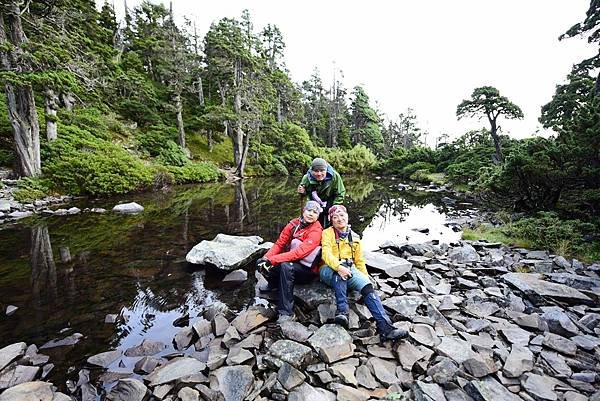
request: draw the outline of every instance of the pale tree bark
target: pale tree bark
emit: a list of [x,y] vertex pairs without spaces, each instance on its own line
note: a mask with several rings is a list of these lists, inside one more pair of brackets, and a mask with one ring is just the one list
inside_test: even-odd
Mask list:
[[184,125],[183,121],[182,112],[182,107],[181,96],[178,91],[174,96],[175,109],[176,113],[176,120],[178,131],[178,137],[179,145],[185,150],[186,145]]
[[[17,86],[7,83],[5,87],[9,120],[13,129],[18,163],[19,173],[23,176],[38,176],[41,172],[41,164],[39,134],[39,124],[36,111],[33,89],[30,85]],[[2,67],[5,71],[23,72],[27,70],[25,63],[16,60],[15,53],[21,51],[22,46],[28,42],[22,26],[19,6],[13,0],[0,11],[0,47],[6,48],[9,42],[5,31],[4,18],[6,18],[11,41],[14,49],[9,52],[5,51],[0,52]]]
[[497,163],[502,163],[504,159],[503,154],[501,147],[500,139],[497,132],[498,128],[497,127],[497,115],[494,116],[491,112],[486,113],[486,114],[491,127],[490,133],[494,142],[495,149],[496,151],[494,163],[499,164]]
[[43,293],[47,293],[52,298],[56,298],[57,294],[57,276],[56,265],[54,261],[49,233],[46,225],[32,227],[31,232],[31,250],[30,254],[31,268],[31,281],[33,297],[39,303]]
[[47,88],[45,94],[45,105],[46,127],[46,136],[48,141],[52,141],[57,139],[57,122],[58,101],[58,97],[55,93],[51,88]]

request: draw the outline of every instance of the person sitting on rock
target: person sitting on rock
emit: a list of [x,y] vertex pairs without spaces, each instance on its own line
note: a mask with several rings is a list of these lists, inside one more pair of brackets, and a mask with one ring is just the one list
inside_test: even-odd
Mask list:
[[322,158],[315,158],[312,162],[310,168],[302,178],[297,190],[301,194],[305,194],[309,200],[315,200],[320,204],[324,211],[319,215],[319,220],[324,228],[330,225],[327,219],[327,214],[330,207],[334,205],[343,203],[346,191],[340,174]]
[[323,231],[321,243],[323,264],[320,269],[320,280],[334,289],[337,307],[335,318],[336,323],[348,328],[349,322],[348,318],[349,308],[347,293],[348,289],[359,291],[365,304],[374,318],[381,341],[405,338],[408,334],[406,330],[395,328],[383,306],[380,298],[375,291],[370,281],[361,247],[360,239],[357,234],[352,232],[348,223],[348,216],[346,208],[342,205],[334,205],[329,210],[329,216],[332,226]]
[[264,256],[257,261],[257,266],[262,273],[266,275],[267,284],[258,289],[264,293],[278,289],[278,324],[290,320],[295,320],[293,309],[294,304],[293,293],[295,283],[306,284],[314,279],[318,271],[322,227],[318,219],[322,209],[319,203],[315,201],[309,201],[305,204],[301,217],[293,219],[285,226],[277,240]]

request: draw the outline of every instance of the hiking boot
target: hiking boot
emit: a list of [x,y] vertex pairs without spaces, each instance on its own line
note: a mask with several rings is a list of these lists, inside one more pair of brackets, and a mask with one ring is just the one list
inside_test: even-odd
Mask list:
[[287,322],[292,322],[296,320],[296,316],[294,315],[290,315],[280,314],[277,320],[277,324],[281,325]]
[[334,323],[339,325],[347,329],[349,328],[349,320],[347,314],[341,313],[338,314],[337,313],[334,319]]
[[398,328],[393,328],[393,326],[392,325],[392,329],[384,333],[380,333],[380,341],[383,342],[387,340],[391,340],[393,341],[399,339],[403,339],[407,337],[408,335],[408,331],[404,329]]
[[275,291],[278,291],[278,287],[273,287],[268,284],[270,283],[264,283],[259,285],[259,292],[262,293],[271,293]]

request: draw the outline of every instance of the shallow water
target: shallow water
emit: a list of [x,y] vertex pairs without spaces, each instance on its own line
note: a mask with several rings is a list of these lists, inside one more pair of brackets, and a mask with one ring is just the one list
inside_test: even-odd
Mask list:
[[[295,192],[297,178],[250,179],[235,184],[224,183],[182,187],[163,192],[133,195],[121,198],[80,200],[75,205],[81,208],[102,207],[110,210],[116,203],[135,201],[146,207],[141,215],[128,215],[84,213],[74,216],[34,217],[9,226],[0,227],[0,304],[3,310],[10,304],[19,308],[13,316],[0,315],[0,348],[18,341],[37,345],[78,332],[86,337],[74,346],[43,350],[57,366],[48,379],[58,384],[75,375],[89,356],[114,348],[126,349],[139,344],[144,337],[170,344],[165,353],[174,352],[170,341],[179,329],[171,323],[187,312],[194,319],[209,303],[222,302],[235,312],[254,302],[254,278],[237,287],[223,287],[220,272],[188,265],[184,256],[199,241],[212,238],[219,233],[238,235],[259,235],[272,242],[289,219],[298,215],[303,201]],[[412,242],[420,242],[434,239],[444,242],[457,241],[461,236],[443,225],[448,218],[464,212],[468,205],[446,206],[439,199],[446,194],[417,191],[399,191],[394,180],[374,180],[364,177],[348,177],[346,181],[350,219],[353,230],[363,235],[364,248],[374,250],[381,243],[390,239]],[[112,370],[129,370],[138,358],[124,358],[125,367],[114,366]],[[104,324],[106,314],[120,314],[118,324]],[[430,234],[423,234],[413,229],[428,227]]]

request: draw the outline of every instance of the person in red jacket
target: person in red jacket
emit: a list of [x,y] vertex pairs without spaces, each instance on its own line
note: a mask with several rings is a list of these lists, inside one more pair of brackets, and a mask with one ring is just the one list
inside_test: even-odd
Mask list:
[[275,243],[264,256],[257,261],[257,266],[262,273],[266,273],[267,285],[258,289],[262,292],[268,292],[278,289],[278,311],[279,315],[278,324],[290,320],[295,320],[293,309],[294,304],[293,293],[295,283],[305,284],[313,280],[318,275],[318,263],[320,259],[320,248],[322,228],[318,218],[323,209],[317,201],[309,201],[305,204],[301,217],[293,219],[286,225]]

